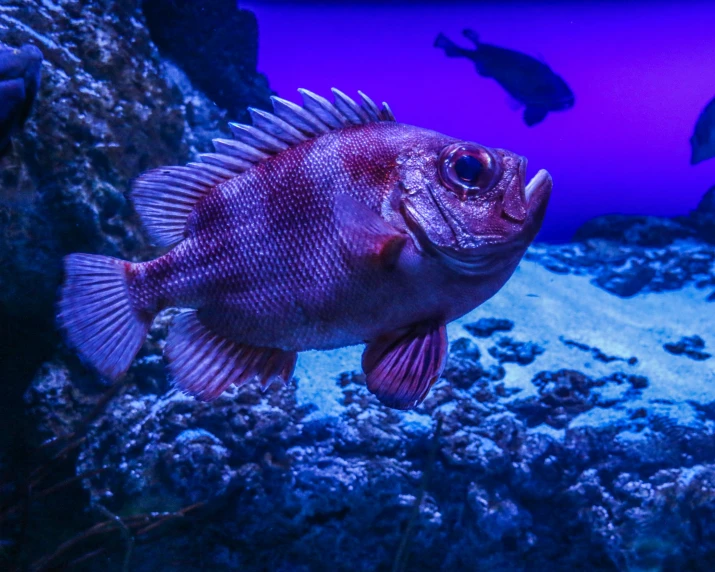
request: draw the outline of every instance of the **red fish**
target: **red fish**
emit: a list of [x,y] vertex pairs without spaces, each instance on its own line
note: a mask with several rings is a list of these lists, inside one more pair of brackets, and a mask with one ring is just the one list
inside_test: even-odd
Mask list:
[[183,309],[172,322],[164,351],[171,376],[180,389],[203,400],[214,399],[232,385],[238,386],[257,378],[265,387],[275,379],[290,380],[298,352],[367,343],[362,362],[369,390],[386,406],[411,410],[424,399],[444,368],[448,350],[445,324],[469,312],[495,294],[510,277],[542,223],[553,182],[543,169],[525,186],[526,160],[518,155],[396,122],[388,105],[378,107],[361,92],[361,105],[334,89],[335,103],[302,89],[304,107],[273,97],[274,114],[251,108],[253,126],[230,124],[235,138],[214,140],[215,153],[200,155],[200,162],[148,171],[135,181],[131,198],[152,239],[170,251],[149,262],[133,263],[99,255],[75,254],[66,257],[66,278],[61,295],[59,319],[79,354],[105,376],[116,379],[128,369],[157,313],[170,306]]

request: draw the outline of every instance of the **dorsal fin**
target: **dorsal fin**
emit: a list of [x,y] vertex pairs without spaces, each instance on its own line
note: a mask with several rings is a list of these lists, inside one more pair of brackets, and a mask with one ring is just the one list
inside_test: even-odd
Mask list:
[[274,109],[274,114],[254,108],[248,108],[253,125],[229,123],[234,140],[218,138],[213,140],[215,152],[199,155],[200,163],[190,163],[183,167],[162,167],[144,173],[134,181],[132,192],[133,203],[153,241],[160,246],[171,246],[184,239],[187,218],[198,202],[220,184],[242,173],[258,163],[307,140],[348,126],[395,120],[389,107],[385,102],[380,110],[363,92],[358,92],[362,101],[361,106],[339,90],[333,88],[334,104],[324,98],[304,89],[299,89],[304,105],[300,106],[278,97],[271,97]]

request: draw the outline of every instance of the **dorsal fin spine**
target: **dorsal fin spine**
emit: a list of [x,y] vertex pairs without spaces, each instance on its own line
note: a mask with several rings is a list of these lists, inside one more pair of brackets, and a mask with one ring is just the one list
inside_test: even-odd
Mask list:
[[368,115],[349,97],[335,88],[331,88],[335,98],[335,107],[354,124],[358,125],[370,122]]
[[304,108],[318,117],[327,125],[334,129],[338,129],[350,124],[343,115],[336,109],[334,105],[324,98],[307,90],[301,88],[298,90],[304,102]]
[[217,152],[244,159],[250,162],[256,162],[271,156],[241,141],[217,138],[212,141]]
[[273,136],[253,126],[235,123],[231,123],[230,127],[233,134],[237,139],[242,141],[266,152],[276,153],[286,149],[290,146],[289,145]]
[[270,97],[274,107],[274,113],[297,128],[301,131],[313,137],[329,131],[329,127],[318,118],[303,108],[289,101],[274,96]]
[[275,137],[289,144],[295,145],[307,140],[307,137],[284,120],[274,115],[259,109],[249,107],[248,110],[255,126],[269,133]]
[[228,123],[235,139],[213,139],[215,152],[198,155],[199,162],[191,162],[186,165],[157,168],[143,174],[133,183],[132,198],[136,209],[155,243],[161,246],[171,246],[184,239],[187,219],[199,201],[222,183],[252,168],[255,164],[314,137],[349,126],[395,120],[391,110],[385,102],[380,110],[372,100],[363,93],[358,91],[364,105],[359,105],[341,91],[333,88],[334,103],[305,89],[298,90],[303,100],[303,107],[275,96],[271,97],[274,113],[252,108],[248,110],[254,125]]

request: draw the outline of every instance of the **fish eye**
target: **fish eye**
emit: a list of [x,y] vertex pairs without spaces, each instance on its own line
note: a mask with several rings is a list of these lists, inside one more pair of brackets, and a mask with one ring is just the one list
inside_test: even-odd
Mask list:
[[459,179],[466,183],[473,184],[477,182],[484,169],[484,167],[480,161],[475,157],[471,155],[462,155],[455,163],[455,172]]
[[501,173],[499,166],[493,155],[486,148],[473,144],[458,143],[450,145],[443,150],[439,158],[440,166],[439,173],[443,184],[451,190],[455,192],[463,199],[474,196],[480,192],[489,189],[498,178]]

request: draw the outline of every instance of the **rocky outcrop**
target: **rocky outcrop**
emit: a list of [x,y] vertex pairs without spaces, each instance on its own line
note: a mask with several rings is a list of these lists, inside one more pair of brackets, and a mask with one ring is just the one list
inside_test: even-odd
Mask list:
[[[150,167],[187,162],[193,153],[210,149],[210,138],[226,128],[227,114],[196,89],[180,68],[162,58],[145,24],[141,0],[59,0],[51,3],[38,0],[7,0],[0,11],[0,41],[14,46],[30,43],[40,48],[44,55],[40,93],[24,131],[15,138],[14,152],[0,164],[0,346],[2,354],[14,359],[0,359],[0,377],[14,379],[22,392],[29,381],[28,375],[51,351],[57,339],[54,333],[54,303],[62,272],[61,258],[69,252],[97,252],[130,259],[151,255],[152,250],[126,195],[132,179]],[[234,50],[249,62],[231,84],[243,94],[239,104],[267,105],[269,93],[265,79],[255,71],[256,27],[252,16],[240,11],[240,18],[248,23],[233,40]],[[195,29],[205,29],[213,20],[201,24],[199,13],[194,19]],[[194,65],[209,53],[194,54]]]
[[563,274],[590,275],[595,285],[621,297],[629,297],[641,292],[660,292],[680,289],[688,285],[704,290],[704,298],[715,302],[715,186],[706,193],[696,209],[690,215],[671,219],[641,216],[610,215],[596,218],[583,225],[574,236],[574,241],[557,248],[534,248],[527,255],[528,259],[538,261],[553,272]]
[[252,106],[270,110],[268,103],[269,88],[265,77],[256,72],[258,48],[258,27],[254,14],[246,10],[236,10],[236,0],[213,0],[209,2],[197,2],[193,0],[142,0],[142,7],[152,39],[164,57],[174,61],[188,76],[193,84],[221,108],[226,110],[233,121],[248,122],[247,107]]
[[[3,381],[3,398],[0,404],[0,467],[6,475],[0,485],[5,505],[6,495],[20,494],[9,484],[36,460],[28,451],[28,441],[35,432],[35,425],[23,423],[22,396],[34,375],[47,374],[46,383],[30,391],[67,403],[63,412],[46,410],[48,425],[58,431],[92,417],[96,397],[107,390],[73,358],[62,359],[62,346],[54,325],[54,304],[62,270],[61,257],[72,251],[96,252],[133,259],[151,256],[153,251],[126,196],[131,180],[145,169],[165,164],[182,164],[197,152],[209,150],[211,138],[227,132],[228,114],[197,89],[182,69],[162,56],[146,26],[141,0],[53,0],[6,0],[0,8],[0,42],[13,46],[33,43],[44,55],[40,92],[24,129],[14,139],[13,151],[0,162],[0,377]],[[267,105],[269,92],[264,78],[248,65],[232,86],[243,89],[241,104]],[[256,26],[247,25],[232,43],[245,58],[256,46]],[[65,521],[53,530],[72,530],[73,520],[66,509],[53,516],[45,506],[45,518],[64,515]],[[53,464],[49,474],[56,478],[68,477],[66,466]],[[66,392],[54,395],[53,388],[64,379]],[[36,545],[22,548],[22,555],[44,550]],[[64,495],[74,509],[83,498]],[[3,544],[2,566],[13,552]],[[2,535],[16,533],[20,529],[4,525]],[[252,22],[252,16],[241,11],[243,21]],[[0,522],[10,517],[0,507]],[[69,510],[73,517],[84,512]],[[34,539],[53,536],[40,533]]]
[[[132,570],[170,570],[178,557],[186,570],[200,569],[208,561],[214,570],[263,570],[268,560],[273,570],[514,569],[578,568],[587,560],[590,569],[701,569],[715,557],[715,540],[710,522],[715,514],[714,380],[709,360],[683,355],[715,344],[704,309],[710,305],[687,289],[622,299],[575,275],[557,275],[527,260],[501,293],[468,316],[450,325],[451,351],[445,375],[422,406],[410,414],[384,408],[366,389],[359,367],[360,347],[301,355],[295,377],[287,388],[275,386],[264,395],[253,385],[226,394],[211,404],[200,403],[169,388],[160,352],[169,316],[158,322],[124,386],[90,425],[75,466],[76,473],[93,475],[84,481],[92,503],[129,520],[138,513],[172,512],[201,503],[179,532],[167,531],[150,539],[139,533],[132,557]],[[76,383],[56,364],[41,372],[27,398],[33,417],[47,435],[69,433],[107,388]],[[119,540],[111,553],[117,563],[125,553]],[[68,416],[68,403],[82,415]]]

